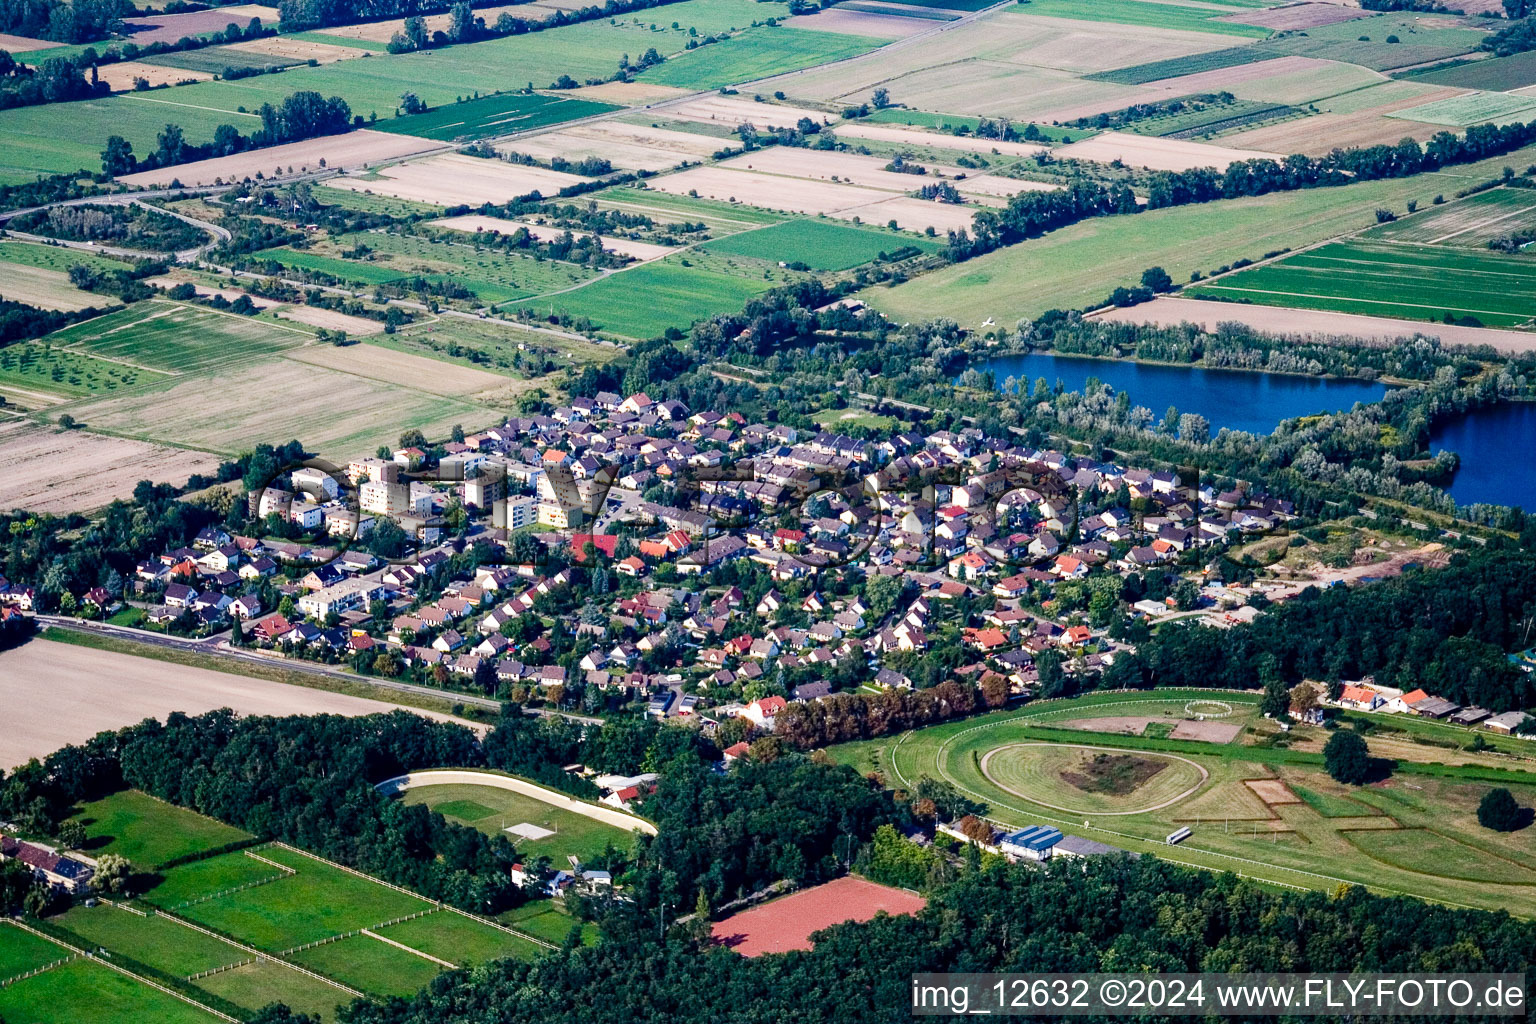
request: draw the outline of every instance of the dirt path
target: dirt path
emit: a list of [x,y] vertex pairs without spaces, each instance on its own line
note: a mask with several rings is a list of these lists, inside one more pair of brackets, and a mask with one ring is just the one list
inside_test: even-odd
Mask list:
[[1066,747],[1124,755],[1128,752],[1127,748],[1114,748],[1075,744],[1065,744],[1041,742],[1007,744],[990,751],[981,758],[979,768],[983,776],[992,784],[1004,792],[1040,806],[1067,813],[1097,816],[1122,816],[1149,813],[1175,804],[1193,795],[1209,780],[1209,773],[1204,767],[1187,758],[1161,751],[1140,751],[1140,753],[1182,762],[1191,766],[1200,774],[1200,780],[1190,788],[1170,798],[1152,806],[1122,811],[1094,811],[1065,807],[1044,802],[1003,784],[993,776],[989,769],[989,764],[993,756],[1003,751],[1021,747]]

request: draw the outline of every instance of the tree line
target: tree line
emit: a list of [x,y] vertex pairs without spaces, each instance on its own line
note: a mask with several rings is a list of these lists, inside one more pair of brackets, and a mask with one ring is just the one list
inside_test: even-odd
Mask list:
[[338,95],[325,99],[319,92],[306,90],[293,93],[277,105],[265,102],[258,112],[263,126],[245,137],[234,125],[218,125],[210,143],[198,144],[187,141],[183,130],[178,124],[167,124],[158,135],[156,150],[141,158],[135,156],[131,142],[119,135],[110,136],[102,153],[102,169],[105,174],[115,176],[221,156],[348,131],[361,123],[360,117],[355,123],[348,103]]

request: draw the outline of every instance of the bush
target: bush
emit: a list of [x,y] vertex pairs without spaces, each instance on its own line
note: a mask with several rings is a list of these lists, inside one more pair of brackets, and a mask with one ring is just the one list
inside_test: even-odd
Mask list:
[[1349,785],[1360,785],[1369,780],[1371,773],[1371,760],[1366,742],[1357,732],[1346,730],[1339,730],[1332,735],[1324,747],[1325,768],[1328,774],[1337,781]]
[[1526,824],[1529,814],[1528,810],[1519,806],[1509,790],[1501,787],[1490,790],[1482,799],[1479,805],[1477,815],[1479,824],[1486,828],[1501,832],[1512,832],[1521,828]]

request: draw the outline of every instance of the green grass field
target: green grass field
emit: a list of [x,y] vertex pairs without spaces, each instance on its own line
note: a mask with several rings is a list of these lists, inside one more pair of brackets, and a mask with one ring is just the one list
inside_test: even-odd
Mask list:
[[274,1001],[281,1002],[296,1012],[312,1014],[327,1022],[335,1020],[337,1007],[351,1002],[354,998],[350,992],[271,961],[258,961],[197,980],[197,987],[254,1013]]
[[[72,266],[83,265],[106,273],[129,268],[129,263],[79,250],[50,245],[7,240],[0,242],[0,262],[56,271],[66,274]],[[105,305],[113,301],[110,297],[103,296],[100,304]]]
[[716,313],[738,311],[748,299],[788,280],[788,275],[774,270],[767,276],[747,277],[711,267],[696,253],[686,258],[673,256],[601,278],[583,287],[526,304],[540,313],[553,308],[575,317],[586,317],[606,332],[628,338],[643,339],[661,335],[668,326],[686,330],[692,323]]
[[390,335],[376,335],[369,343],[406,352],[488,368],[525,377],[535,377],[551,367],[580,366],[602,364],[613,358],[614,350],[611,346],[533,331],[514,324],[492,320],[472,320],[456,317],[429,323],[409,325]]
[[[444,784],[412,787],[401,798],[409,805],[423,804],[462,824],[473,827],[489,835],[507,837],[524,857],[547,856],[560,867],[565,867],[567,855],[589,860],[610,845],[622,850],[630,848],[631,836],[628,831],[527,796],[497,787],[466,784]],[[555,830],[555,834],[532,842],[502,830],[524,823]]]
[[844,270],[870,262],[883,254],[910,247],[931,253],[941,247],[937,242],[912,235],[900,235],[890,232],[820,220],[807,219],[787,222],[709,242],[702,248],[713,253],[789,263],[801,262],[817,270]]
[[[1096,814],[1121,814],[1144,809],[1174,798],[1199,785],[1203,779],[1197,762],[1159,753],[1119,754],[1069,745],[1045,743],[1025,743],[994,750],[984,768],[988,777],[997,785],[1020,798],[1071,813]],[[1145,781],[1135,782],[1136,770],[1151,774]],[[1124,776],[1124,783],[1117,782],[1117,773]]]
[[249,955],[235,946],[192,929],[159,915],[144,917],[103,903],[93,907],[75,906],[52,922],[93,944],[126,955],[156,970],[179,976],[186,976],[247,959]]
[[1180,282],[1197,270],[1204,274],[1240,258],[1258,259],[1267,251],[1301,247],[1375,225],[1374,209],[1387,208],[1402,212],[1410,199],[1427,209],[1436,194],[1452,195],[1469,182],[1498,176],[1505,165],[1521,167],[1536,160],[1536,147],[1497,158],[1413,177],[1223,201],[1123,216],[1092,219],[951,267],[924,274],[894,288],[875,287],[858,294],[874,307],[901,322],[955,315],[956,310],[974,311],[976,322],[992,317],[1001,323],[1038,315],[1046,310],[1082,308],[1099,303],[1113,286],[1135,284],[1145,267],[1160,265]]
[[591,101],[535,94],[502,94],[442,106],[425,113],[398,117],[376,125],[379,130],[440,140],[473,139],[506,134],[555,124],[618,109],[615,105]]
[[1536,51],[1527,51],[1506,57],[1468,62],[1454,67],[1432,68],[1419,72],[1406,73],[1401,76],[1422,83],[1463,88],[1505,91],[1536,84]]
[[564,911],[552,901],[541,900],[528,903],[500,915],[498,921],[551,943],[559,944],[564,942],[573,927],[581,923],[583,930],[589,937],[586,941],[596,940],[596,927],[589,923],[583,924]]
[[370,261],[343,259],[314,252],[277,248],[256,253],[257,259],[270,260],[288,268],[321,272],[341,281],[362,285],[385,284],[410,275],[408,270]]
[[0,981],[63,959],[69,955],[69,951],[52,942],[0,921],[0,958]]
[[545,950],[534,943],[447,910],[380,930],[378,934],[459,966],[506,958],[533,959]]
[[0,990],[0,1018],[25,1024],[181,1024],[213,1024],[219,1019],[191,1005],[89,960],[76,960]]
[[1085,75],[1084,79],[1127,85],[1138,85],[1148,82],[1242,65],[1272,57],[1260,48],[1248,46],[1240,46],[1151,62]]
[[644,215],[659,223],[704,223],[713,237],[752,228],[781,222],[787,219],[786,215],[761,208],[620,185],[588,196],[601,209],[614,209]]
[[1022,14],[1105,22],[1263,39],[1271,34],[1267,28],[1212,20],[1238,11],[1236,7],[1226,10],[1210,7],[1196,7],[1137,0],[1030,0],[1016,9]]
[[186,70],[220,74],[227,68],[241,69],[290,67],[305,63],[304,61],[220,46],[201,49],[148,56],[141,59],[143,63]]
[[675,57],[642,73],[642,80],[653,84],[695,89],[752,81],[858,55],[881,47],[887,40],[783,27],[760,27]]
[[[1475,51],[1489,28],[1475,19],[1463,19],[1455,25],[1446,25],[1450,18],[1435,18],[1432,27],[1421,27],[1418,15],[1392,13],[1312,28],[1302,33],[1292,33],[1266,41],[1260,46],[1271,55],[1289,54],[1344,62],[1382,71],[1450,58]],[[1387,42],[1388,36],[1396,36],[1399,42]]]
[[145,901],[162,908],[177,910],[188,901],[260,880],[274,880],[282,876],[283,872],[241,852],[233,852],[177,866],[166,871],[163,878],[143,896]]
[[1264,266],[1238,272],[1189,290],[1190,294],[1249,300],[1257,304],[1434,320],[1449,313],[1458,318],[1471,317],[1488,326],[1517,326],[1536,316],[1536,264],[1526,259],[1483,251],[1357,241],[1328,244]]
[[116,313],[65,328],[47,337],[51,345],[68,347],[70,351],[168,373],[203,374],[234,362],[274,355],[312,339],[312,332],[297,326],[287,327],[241,315],[165,300],[151,299]]
[[149,869],[169,860],[250,838],[247,833],[218,821],[161,801],[135,790],[126,790],[80,806],[73,818],[84,823],[89,840],[87,850],[93,856],[111,852],[124,856],[141,869]]
[[1491,240],[1536,228],[1536,190],[1509,188],[1494,188],[1441,205],[1433,205],[1395,221],[1372,228],[1362,234],[1361,238],[1469,248],[1486,251]]
[[0,383],[70,397],[82,397],[95,394],[107,394],[138,385],[169,379],[168,375],[115,363],[60,349],[47,342],[29,342],[0,349]]
[[1478,92],[1445,99],[1393,112],[1390,116],[1398,119],[1464,128],[1474,124],[1489,123],[1503,124],[1530,119],[1536,112],[1536,99],[1496,92]]
[[358,935],[304,950],[294,955],[295,961],[310,969],[376,996],[410,996],[432,981],[444,968],[432,961],[365,935]]
[[317,202],[330,206],[338,206],[363,212],[383,214],[396,217],[405,217],[417,214],[435,215],[441,213],[443,206],[385,196],[329,187],[321,185],[313,188],[313,194]]
[[824,429],[838,431],[846,431],[854,427],[863,427],[876,432],[894,431],[899,423],[894,417],[884,416],[860,409],[825,409],[812,416],[816,423]]
[[[1455,771],[1432,763],[1402,763],[1385,783],[1360,788],[1341,786],[1322,772],[1322,730],[1299,726],[1284,738],[1290,747],[1259,741],[1275,728],[1255,715],[1257,695],[1187,691],[1091,694],[827,749],[835,761],[880,772],[888,786],[910,788],[923,776],[946,780],[966,795],[985,802],[992,820],[1008,826],[1046,824],[1125,849],[1197,867],[1232,871],[1264,882],[1327,890],[1346,882],[1448,903],[1530,914],[1536,909],[1536,835],[1491,833],[1476,824],[1476,806],[1492,783],[1460,779]],[[1061,774],[1080,763],[1072,752],[1085,744],[1110,748],[1115,755],[1140,759],[1175,753],[1201,766],[1209,776],[1194,792],[1160,809],[1119,815],[1080,810],[1070,814],[1041,806],[1050,796],[1078,792]],[[1126,733],[1127,720],[1157,719],[1192,700],[1213,698],[1233,704],[1237,713],[1222,722],[1246,725],[1243,733],[1228,743],[1182,741]],[[1524,802],[1536,793],[1526,774],[1505,769],[1501,780]],[[1163,770],[1117,801],[1134,801],[1172,780]],[[1180,825],[1193,829],[1193,836],[1177,847],[1166,847],[1162,839]],[[1024,760],[1008,760],[1021,743],[1048,745]],[[1084,731],[1102,719],[1105,731]],[[1050,725],[1073,722],[1072,731]]]

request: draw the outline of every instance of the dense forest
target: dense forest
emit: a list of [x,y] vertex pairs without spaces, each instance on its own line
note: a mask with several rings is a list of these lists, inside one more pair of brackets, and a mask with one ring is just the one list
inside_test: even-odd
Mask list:
[[103,39],[119,29],[123,18],[134,11],[131,0],[6,0],[0,7],[0,34],[40,38],[62,43],[82,43]]

